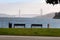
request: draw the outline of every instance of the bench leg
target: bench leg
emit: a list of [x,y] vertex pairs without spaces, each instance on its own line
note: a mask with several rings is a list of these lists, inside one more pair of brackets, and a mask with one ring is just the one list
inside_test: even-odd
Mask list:
[[32,26],[31,27],[32,29]]

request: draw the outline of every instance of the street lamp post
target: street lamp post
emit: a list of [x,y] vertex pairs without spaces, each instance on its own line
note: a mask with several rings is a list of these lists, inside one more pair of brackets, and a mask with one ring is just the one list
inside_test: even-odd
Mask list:
[[19,10],[19,18],[20,16],[20,8]]
[[41,8],[40,13],[41,17],[43,14],[43,10]]

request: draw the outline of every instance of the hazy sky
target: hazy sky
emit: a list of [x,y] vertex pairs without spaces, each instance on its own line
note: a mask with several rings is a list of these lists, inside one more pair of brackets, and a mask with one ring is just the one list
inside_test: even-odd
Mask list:
[[57,12],[60,11],[59,7],[60,9],[60,4],[54,6],[49,4],[47,4],[46,5],[45,0],[0,0],[0,13],[12,15],[14,15],[18,16],[19,14],[19,8],[20,10],[20,16],[30,17],[37,16],[41,14],[41,10],[42,8],[42,13],[43,15],[46,14],[53,12]]
[[0,3],[14,3],[19,2],[24,3],[28,3],[31,2],[29,3],[34,2],[41,2],[45,0],[0,0]]

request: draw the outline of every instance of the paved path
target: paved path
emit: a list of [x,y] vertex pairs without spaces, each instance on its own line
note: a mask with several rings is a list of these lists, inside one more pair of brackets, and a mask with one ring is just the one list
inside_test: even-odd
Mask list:
[[31,36],[0,36],[0,40],[60,40],[60,37],[43,37]]

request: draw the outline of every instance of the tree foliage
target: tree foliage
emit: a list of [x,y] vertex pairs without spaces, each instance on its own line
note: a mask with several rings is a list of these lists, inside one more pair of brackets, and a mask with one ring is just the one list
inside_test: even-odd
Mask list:
[[60,3],[60,0],[46,0],[46,3],[53,4],[53,5],[58,4]]

